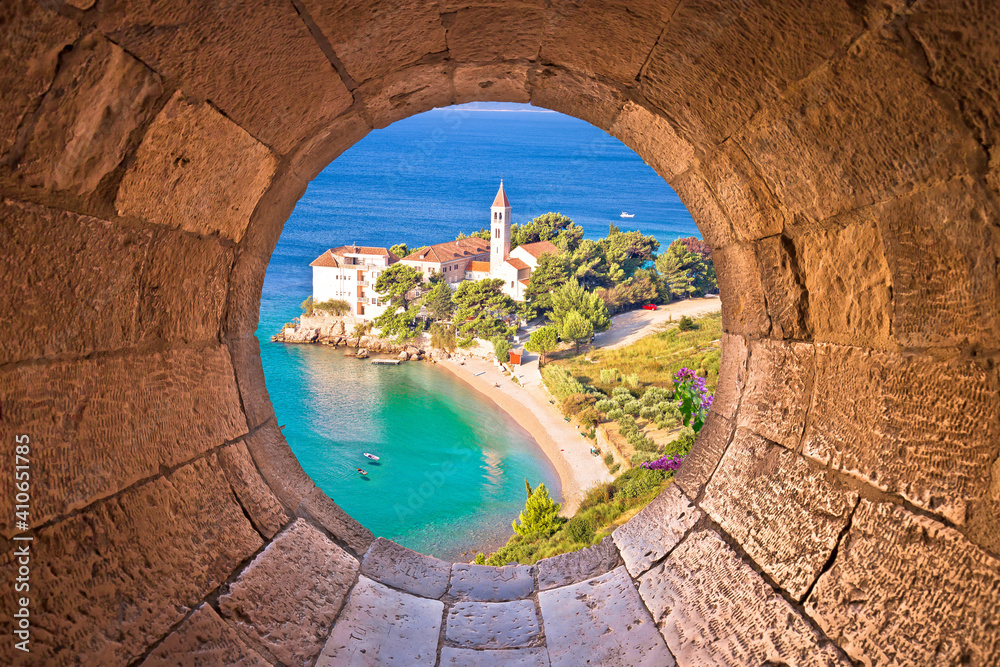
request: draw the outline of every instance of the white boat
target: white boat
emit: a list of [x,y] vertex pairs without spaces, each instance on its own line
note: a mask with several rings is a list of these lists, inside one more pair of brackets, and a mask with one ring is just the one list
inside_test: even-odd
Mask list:
[[376,461],[380,460],[380,457],[376,455],[365,452],[365,453],[362,454],[367,458],[371,460]]
[[636,214],[630,214],[624,211],[622,211],[620,215],[621,218],[634,218]]

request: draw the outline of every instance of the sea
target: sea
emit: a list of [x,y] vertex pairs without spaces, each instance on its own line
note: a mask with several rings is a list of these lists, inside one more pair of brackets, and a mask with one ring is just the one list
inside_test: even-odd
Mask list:
[[[311,294],[311,261],[329,248],[350,244],[388,247],[401,242],[413,247],[447,241],[489,225],[490,206],[501,179],[511,202],[513,223],[525,223],[546,212],[562,212],[584,228],[586,238],[603,238],[612,224],[656,237],[663,248],[676,238],[699,235],[692,218],[671,188],[627,146],[584,121],[527,105],[476,103],[431,110],[372,132],[326,167],[311,183],[288,220],[271,259],[263,286],[258,336],[266,382],[282,432],[303,467],[319,487],[372,532],[420,552],[451,560],[466,560],[504,544],[525,501],[525,484],[544,483],[557,500],[562,496],[557,474],[530,435],[506,414],[445,371],[425,362],[383,366],[344,357],[342,348],[272,343],[269,337],[300,313],[300,303]],[[377,463],[362,457],[365,451],[381,457]]]

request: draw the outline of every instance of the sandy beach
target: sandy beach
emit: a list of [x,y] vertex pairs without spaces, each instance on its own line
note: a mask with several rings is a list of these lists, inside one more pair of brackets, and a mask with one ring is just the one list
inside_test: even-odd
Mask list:
[[[521,386],[512,381],[509,375],[504,375],[491,361],[476,357],[441,361],[439,365],[506,412],[534,438],[555,469],[560,479],[564,516],[573,516],[586,492],[595,485],[613,480],[601,457],[592,456],[590,450],[594,443],[585,437],[564,419],[553,399],[541,381],[537,356],[527,353],[526,360],[515,372]],[[658,330],[672,319],[676,321],[683,315],[695,317],[718,311],[722,305],[717,297],[686,300],[662,306],[656,311],[632,311],[613,317],[611,329],[595,337],[594,346],[615,348],[627,345]]]

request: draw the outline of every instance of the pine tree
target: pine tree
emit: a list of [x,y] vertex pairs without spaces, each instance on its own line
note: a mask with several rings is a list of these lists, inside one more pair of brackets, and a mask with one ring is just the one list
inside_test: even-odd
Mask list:
[[581,343],[593,336],[594,330],[592,323],[585,317],[575,310],[571,310],[564,319],[561,335],[564,340],[572,340],[576,347],[578,353]]
[[516,521],[512,522],[512,528],[520,536],[537,535],[546,537],[554,533],[559,527],[562,521],[558,515],[561,506],[550,499],[548,491],[542,482],[533,491],[525,478],[527,497],[525,508],[519,515],[520,524]]

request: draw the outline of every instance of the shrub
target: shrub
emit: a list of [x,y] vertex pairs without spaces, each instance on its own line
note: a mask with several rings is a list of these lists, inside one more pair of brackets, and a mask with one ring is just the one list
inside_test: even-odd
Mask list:
[[617,387],[612,390],[612,398],[617,401],[621,403],[631,400],[635,397],[633,395],[626,387]]
[[660,413],[654,406],[649,406],[645,405],[641,407],[638,415],[644,419],[651,420],[655,420]]
[[549,364],[545,366],[541,372],[544,383],[551,393],[558,399],[562,399],[573,394],[580,393],[586,393],[583,385],[578,381],[567,371],[561,367]]
[[350,306],[347,301],[339,299],[331,299],[321,302],[315,302],[313,305],[313,311],[323,311],[336,316],[344,315],[350,311]]
[[623,376],[623,382],[627,387],[637,388],[639,384],[639,378],[638,374],[633,374],[629,375]]
[[430,342],[431,347],[445,350],[450,353],[454,351],[457,343],[456,338],[455,329],[450,325],[442,323],[433,323],[430,328],[431,337]]
[[613,484],[600,484],[589,489],[585,494],[581,502],[578,513],[602,503],[610,501],[613,494]]
[[588,543],[593,539],[595,530],[595,523],[593,518],[589,516],[579,516],[579,515],[568,521],[564,529],[567,535],[573,542],[584,543]]
[[614,462],[614,457],[612,453],[607,453],[604,457],[604,461],[607,466],[611,466]]
[[678,327],[680,331],[686,331],[693,330],[697,328],[697,326],[692,318],[687,316],[681,316]]
[[615,408],[606,413],[606,417],[610,420],[614,421],[620,419],[625,415],[624,411],[620,408]]
[[610,467],[609,471],[612,475],[616,473],[621,467],[621,463],[616,463]]
[[685,427],[677,438],[666,446],[664,450],[664,455],[675,455],[684,456],[688,454],[696,439],[696,435],[690,427]]
[[653,406],[673,398],[673,393],[669,390],[661,387],[651,386],[644,392],[640,400],[646,406]]
[[620,407],[617,403],[609,399],[602,399],[597,401],[594,405],[594,409],[602,413],[607,413],[613,409]]
[[631,476],[631,478],[616,492],[615,496],[626,499],[639,497],[647,494],[651,492],[659,486],[666,476],[665,471],[661,470],[649,470],[642,467],[632,469],[640,472]]
[[630,462],[634,469],[643,463],[657,459],[657,454],[649,452],[637,452],[630,458]]
[[512,348],[509,341],[504,336],[496,336],[491,341],[493,346],[495,358],[502,364],[510,363],[509,353]]
[[635,451],[657,451],[657,445],[640,431],[634,431],[629,433],[626,437],[627,442],[634,447]]
[[600,372],[600,382],[605,385],[610,385],[619,382],[619,370],[611,368],[613,369],[602,369]]
[[639,429],[635,420],[631,415],[624,414],[619,418],[617,420],[620,433],[627,436],[628,433],[640,430]]
[[574,393],[562,398],[560,402],[560,409],[565,416],[570,416],[575,415],[592,406],[597,402],[594,397],[584,393]]
[[639,414],[641,407],[641,403],[637,400],[633,399],[626,402],[622,407],[624,412],[629,415],[635,415]]
[[[592,431],[594,427],[600,420],[600,415],[594,408],[588,407],[577,414],[577,418],[581,426]],[[587,437],[593,437],[593,435],[588,435]]]

